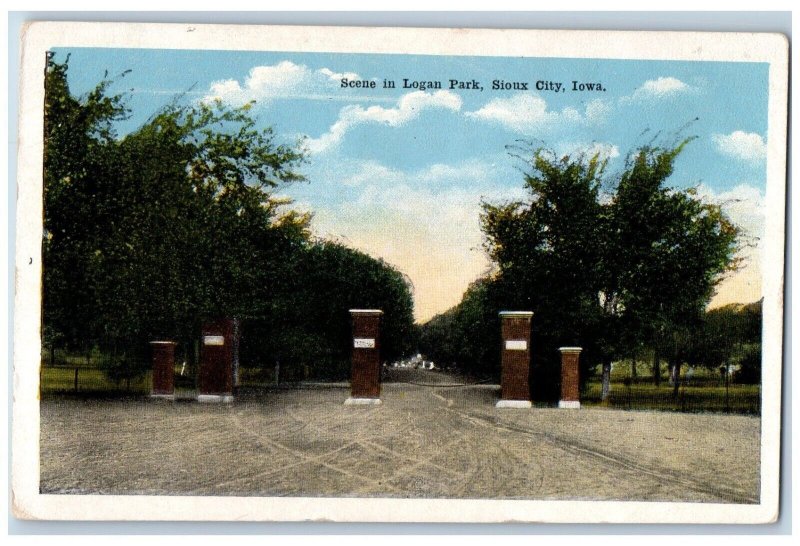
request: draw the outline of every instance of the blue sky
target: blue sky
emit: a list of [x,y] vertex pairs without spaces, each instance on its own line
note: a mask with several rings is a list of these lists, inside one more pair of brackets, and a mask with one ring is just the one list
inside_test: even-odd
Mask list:
[[[763,235],[763,199],[766,182],[768,65],[751,63],[679,62],[625,60],[237,52],[127,49],[56,49],[58,61],[70,53],[69,82],[74,93],[84,94],[105,76],[131,69],[111,90],[128,92],[132,117],[117,127],[121,134],[131,131],[178,94],[185,93],[184,101],[219,99],[236,105],[255,100],[254,114],[260,124],[273,127],[280,142],[305,138],[309,161],[302,169],[310,181],[280,190],[295,199],[296,207],[314,212],[313,226],[318,235],[333,238],[382,258],[407,273],[414,285],[417,318],[423,320],[456,304],[469,284],[491,267],[482,249],[478,215],[481,198],[493,201],[523,198],[521,164],[508,155],[506,147],[522,140],[535,142],[561,153],[583,150],[597,151],[609,158],[609,173],[619,172],[628,152],[655,139],[656,144],[672,143],[677,135],[698,137],[678,159],[670,184],[676,187],[699,186],[703,198],[720,203],[751,239]],[[743,250],[747,265],[722,283],[712,305],[761,298],[760,245]],[[377,82],[376,89],[341,88],[342,77]],[[442,89],[403,89],[403,80],[441,82]],[[491,90],[493,80],[527,83],[528,89]],[[481,84],[483,90],[448,88],[450,79]],[[598,84],[602,91],[573,91],[573,81]],[[384,89],[383,79],[394,80],[395,89]],[[563,86],[557,93],[549,82]]]

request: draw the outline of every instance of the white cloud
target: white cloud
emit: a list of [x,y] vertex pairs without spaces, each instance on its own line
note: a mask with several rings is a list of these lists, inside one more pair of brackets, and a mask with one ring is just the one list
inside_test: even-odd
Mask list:
[[764,220],[765,216],[764,197],[759,189],[751,185],[742,183],[729,190],[717,193],[705,185],[700,185],[697,190],[698,196],[709,202],[721,205],[722,209],[731,219],[734,223],[742,229],[745,237],[762,239],[764,231]]
[[637,91],[657,96],[666,96],[686,91],[690,88],[688,85],[680,80],[673,77],[660,77],[655,80],[647,80]]
[[365,108],[360,105],[348,105],[341,109],[337,121],[329,128],[328,132],[315,139],[309,139],[306,144],[312,153],[319,153],[337,145],[351,128],[361,124],[374,123],[397,127],[419,117],[422,111],[429,109],[442,109],[454,111],[459,111],[463,103],[459,96],[449,91],[437,91],[433,93],[415,91],[402,96],[393,108],[386,108],[376,105]]
[[488,270],[490,263],[482,249],[483,238],[479,220],[481,198],[493,201],[524,198],[524,188],[506,188],[492,182],[497,170],[491,163],[472,160],[456,165],[437,164],[415,171],[408,172],[389,168],[376,162],[365,162],[356,174],[348,174],[340,182],[360,180],[360,193],[355,199],[340,204],[316,208],[313,223],[315,231],[321,236],[342,240],[347,244],[387,261],[409,276],[414,286],[417,319],[424,320],[457,304],[469,284]]
[[585,119],[587,123],[592,124],[600,123],[606,120],[610,114],[612,109],[609,103],[600,99],[593,99],[586,105],[585,112]]
[[438,164],[434,164],[419,172],[415,177],[426,185],[442,186],[451,185],[456,185],[471,186],[478,185],[490,180],[497,175],[498,169],[497,164],[475,159],[471,159],[456,165]]
[[567,107],[559,111],[549,110],[547,103],[542,97],[534,93],[519,93],[507,98],[494,98],[476,111],[465,113],[469,118],[501,124],[513,130],[520,132],[527,132],[539,129],[550,128],[562,123],[585,124],[595,124],[604,121],[610,112],[610,107],[606,102],[599,99],[594,99],[587,104],[583,113],[573,107]]
[[403,182],[404,179],[399,172],[388,168],[376,161],[365,161],[357,167],[355,171],[348,172],[340,178],[341,184],[351,187],[359,187],[380,181],[387,185],[394,185]]
[[264,102],[277,98],[289,98],[326,99],[335,98],[351,100],[358,97],[347,95],[338,96],[330,92],[340,87],[340,78],[362,79],[357,73],[337,73],[328,68],[312,69],[305,65],[299,65],[289,61],[283,61],[273,65],[257,66],[252,68],[243,83],[233,79],[221,80],[212,83],[202,101],[209,102],[217,99],[235,105],[241,105],[251,101]]
[[327,68],[323,68],[318,70],[319,73],[326,76],[338,86],[341,79],[346,78],[350,80],[357,80],[361,77],[357,74],[352,72],[342,73],[338,73],[334,72]]
[[721,205],[722,209],[735,225],[741,229],[741,241],[743,245],[737,256],[743,260],[741,268],[723,280],[717,287],[715,296],[711,300],[710,307],[716,307],[731,303],[749,303],[762,298],[762,267],[765,208],[763,193],[757,188],[748,184],[740,184],[724,192],[716,192],[702,184],[698,189],[698,196],[709,202]]
[[726,155],[748,162],[758,162],[762,160],[766,157],[766,143],[762,136],[756,133],[748,133],[738,130],[726,135],[720,134],[713,134],[712,139],[720,151]]
[[495,164],[475,159],[471,159],[455,165],[441,164],[434,164],[412,173],[391,169],[376,161],[372,160],[360,162],[356,165],[346,165],[335,175],[341,184],[350,187],[361,187],[379,182],[385,186],[407,184],[426,187],[442,187],[454,185],[476,187],[493,177],[498,172]]
[[629,96],[621,97],[621,102],[638,101],[645,101],[649,100],[670,98],[682,94],[696,91],[695,88],[676,78],[672,77],[660,77],[653,80],[647,80]]

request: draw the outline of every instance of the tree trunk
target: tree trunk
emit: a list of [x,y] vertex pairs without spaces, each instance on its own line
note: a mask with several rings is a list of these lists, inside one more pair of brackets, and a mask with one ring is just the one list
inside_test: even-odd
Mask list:
[[681,366],[680,362],[677,361],[672,363],[670,367],[671,371],[671,380],[673,387],[673,396],[677,398],[679,394],[680,384],[680,372]]
[[653,362],[652,366],[653,370],[653,378],[655,386],[659,387],[661,383],[660,360],[660,355],[658,349],[654,349],[653,358]]
[[602,370],[602,389],[601,400],[605,402],[608,398],[610,391],[610,383],[611,361],[610,359],[603,361]]
[[634,356],[631,360],[631,378],[635,380],[638,376],[637,365],[636,357]]

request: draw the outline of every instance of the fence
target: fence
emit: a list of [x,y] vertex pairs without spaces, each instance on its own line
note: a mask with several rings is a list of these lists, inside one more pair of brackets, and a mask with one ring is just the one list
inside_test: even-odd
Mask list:
[[[83,354],[58,349],[43,351],[40,372],[40,392],[44,394],[85,394],[134,395],[149,394],[152,382],[151,361],[145,357],[114,361],[114,356],[97,351]],[[244,366],[240,368],[240,387],[260,387],[271,386],[278,382],[289,385],[307,380],[340,381],[349,379],[350,364],[348,360],[328,358],[315,367],[305,364],[284,362],[278,366],[266,366],[258,367]],[[190,355],[176,355],[175,372],[175,391],[191,391],[197,388],[197,364]]]
[[[665,379],[659,387],[652,384],[652,378],[641,377],[633,380],[612,380],[609,398],[602,400],[602,386],[598,379],[592,379],[584,385],[581,394],[582,404],[586,406],[601,406],[619,409],[694,412],[711,412],[759,415],[761,410],[761,391],[759,385],[726,384],[722,381],[705,378],[683,383],[675,396],[673,387]],[[128,361],[122,365],[113,362],[110,355],[98,353],[78,354],[57,350],[44,352],[40,374],[40,391],[44,394],[86,394],[141,395],[150,393],[151,383],[150,360]],[[275,367],[258,368],[243,367],[240,374],[242,387],[259,387],[275,385],[276,379],[285,384],[311,379],[336,380],[338,375],[347,376],[349,365],[345,361],[334,363],[328,371],[331,377],[319,378],[305,365],[282,365],[277,379]],[[175,390],[194,390],[196,386],[196,365],[178,358],[175,367]]]
[[40,370],[40,393],[76,394],[104,393],[111,394],[149,394],[151,382],[150,362],[142,358],[121,358],[94,350],[89,352],[80,354],[59,349],[43,351]]

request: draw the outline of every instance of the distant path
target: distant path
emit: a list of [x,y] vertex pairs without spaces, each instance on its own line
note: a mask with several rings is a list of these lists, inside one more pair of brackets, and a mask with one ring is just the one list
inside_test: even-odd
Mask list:
[[754,503],[759,495],[759,418],[743,416],[634,412],[599,409],[564,410],[552,409],[511,410],[494,408],[499,387],[486,384],[455,387],[465,379],[444,372],[394,368],[385,370],[381,406],[343,406],[348,387],[283,389],[245,392],[231,406],[133,400],[46,400],[41,403],[42,492],[250,495],[356,496],[632,500]]
[[382,376],[382,380],[384,384],[398,383],[405,383],[422,386],[459,387],[491,383],[488,379],[482,379],[470,378],[454,373],[447,372],[439,370],[427,370],[408,368],[396,368],[388,367],[383,369]]

